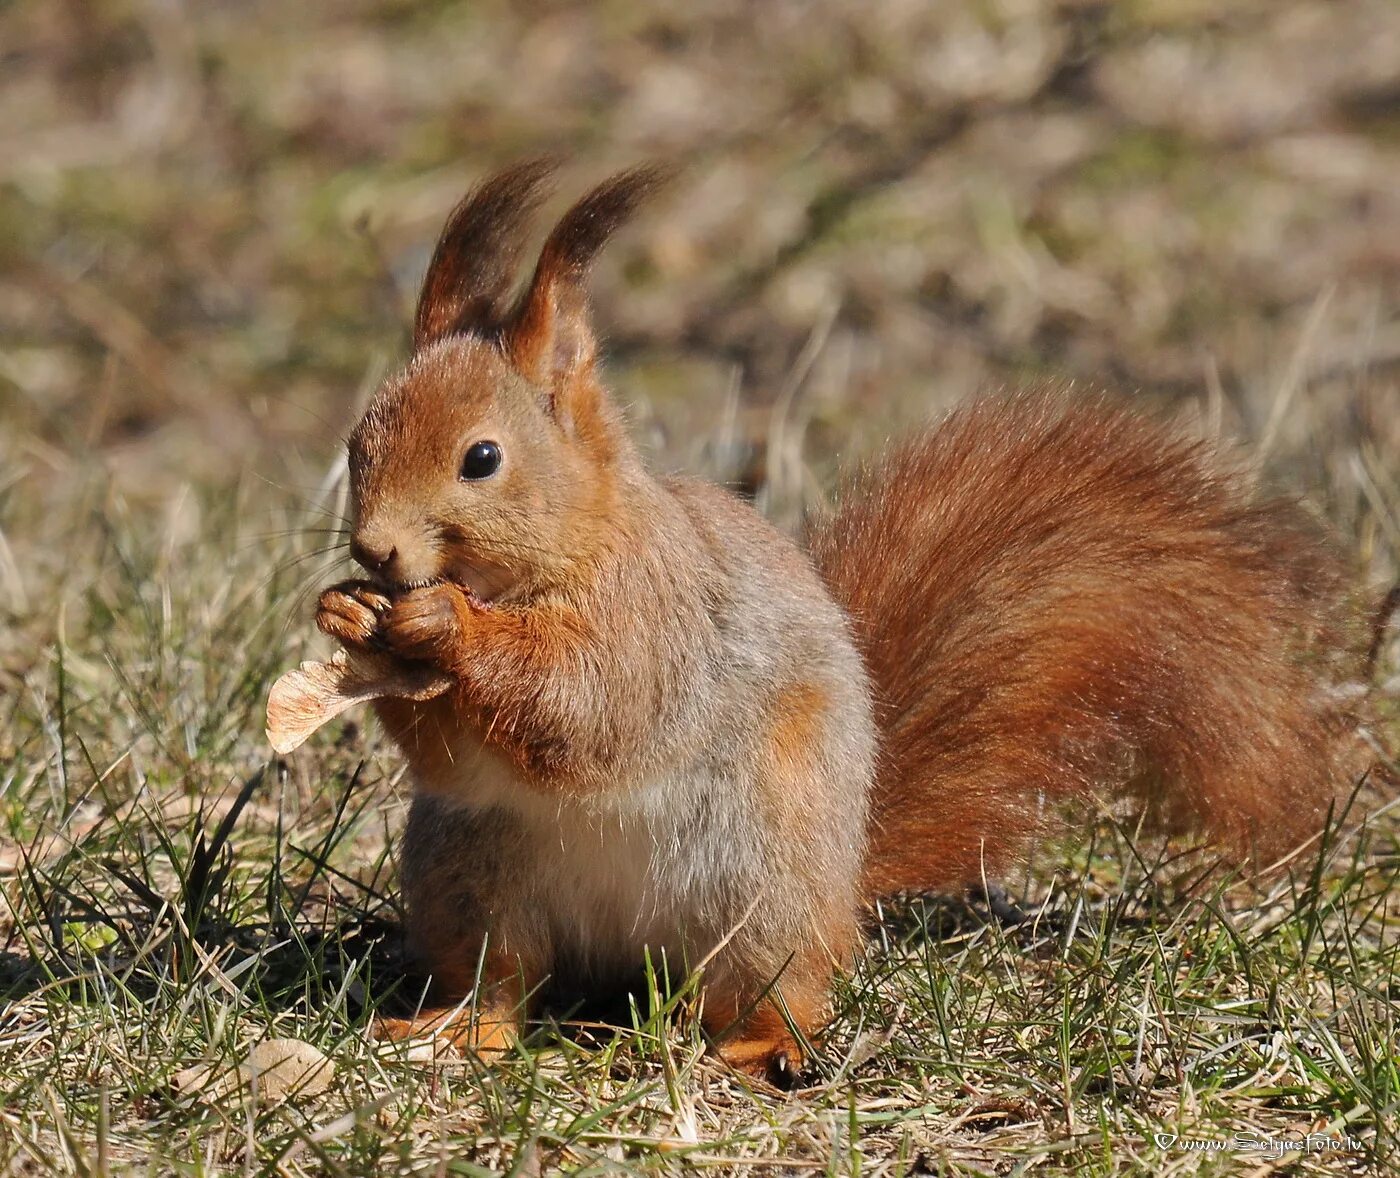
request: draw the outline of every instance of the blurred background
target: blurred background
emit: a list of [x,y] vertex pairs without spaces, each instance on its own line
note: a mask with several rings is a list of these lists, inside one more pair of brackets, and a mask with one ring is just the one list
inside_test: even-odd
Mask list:
[[[1113,1140],[1147,1173],[1142,1137],[1190,1118],[1290,1137],[1325,1124],[1362,1132],[1394,1120],[1394,825],[1339,858],[1347,891],[1311,881],[1245,919],[1187,914],[1183,946],[1164,955],[1157,908],[1102,898],[1141,874],[1127,856],[1069,869],[1062,972],[1001,934],[934,956],[918,948],[884,1006],[854,1005],[838,1031],[880,1079],[858,1119],[854,1091],[835,1084],[805,1122],[792,1103],[755,1113],[748,1099],[670,1106],[635,1064],[660,1047],[600,1051],[589,1070],[525,1060],[521,1092],[407,1072],[358,1056],[366,984],[395,979],[393,849],[409,791],[401,761],[361,716],[347,717],[285,762],[270,762],[262,724],[269,683],[300,658],[329,649],[310,624],[312,594],[341,575],[342,440],[377,381],[405,359],[415,290],[444,217],[465,189],[496,167],[539,152],[566,157],[555,211],[612,171],[661,156],[685,173],[601,258],[592,286],[612,384],[657,463],[730,482],[786,527],[830,492],[837,468],[983,388],[1044,379],[1114,387],[1205,432],[1248,442],[1267,484],[1306,496],[1377,589],[1400,578],[1400,13],[1397,0],[477,0],[0,0],[0,1022],[0,1171],[58,1173],[82,1134],[98,1136],[90,1172],[133,1156],[150,1172],[203,1165],[380,1172],[392,1159],[504,1166],[501,1143],[519,1140],[518,1172],[561,1164],[539,1141],[637,1142],[700,1132],[769,1164],[789,1148],[834,1173],[858,1129],[892,1165],[1005,1167],[1004,1139],[981,1145],[987,1127],[1020,1120],[1027,1165],[1105,1170]],[[315,1115],[214,1100],[210,1116],[169,1103],[174,1068],[242,1054],[266,1034],[306,1036],[345,1065]],[[1400,675],[1395,641],[1381,665],[1386,740],[1400,747]]]
[[1395,531],[1400,412],[1400,19],[1394,0],[881,0],[411,3],[406,0],[7,0],[0,8],[0,505],[11,521],[0,549],[0,589],[22,593],[68,500],[95,480],[134,509],[256,477],[276,486],[315,486],[372,385],[403,357],[415,287],[446,210],[487,170],[533,152],[564,154],[561,202],[614,169],[656,156],[682,161],[684,179],[603,257],[593,283],[614,385],[664,465],[701,468],[759,491],[780,517],[827,484],[831,466],[982,387],[1053,376],[1183,403],[1211,427],[1258,442],[1279,480],[1308,492],[1370,552]]

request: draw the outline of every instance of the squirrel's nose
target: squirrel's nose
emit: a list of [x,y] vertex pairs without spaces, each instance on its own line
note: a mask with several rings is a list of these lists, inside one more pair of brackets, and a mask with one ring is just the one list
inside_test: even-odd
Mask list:
[[371,573],[382,573],[395,559],[397,555],[396,546],[377,538],[369,539],[358,535],[352,538],[350,545],[350,553],[353,559]]

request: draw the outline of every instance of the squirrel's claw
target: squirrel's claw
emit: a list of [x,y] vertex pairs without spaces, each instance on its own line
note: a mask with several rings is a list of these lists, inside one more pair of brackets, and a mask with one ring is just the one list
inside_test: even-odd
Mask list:
[[780,1050],[767,1061],[766,1078],[776,1087],[785,1091],[792,1090],[800,1086],[800,1072],[786,1051]]

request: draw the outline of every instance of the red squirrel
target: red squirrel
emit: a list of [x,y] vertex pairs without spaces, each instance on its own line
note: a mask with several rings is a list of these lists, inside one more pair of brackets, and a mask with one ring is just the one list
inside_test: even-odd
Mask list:
[[349,440],[353,555],[369,576],[324,591],[316,623],[346,648],[430,668],[452,682],[436,699],[378,699],[380,721],[409,764],[414,794],[401,856],[409,943],[432,977],[429,1005],[415,1019],[382,1021],[386,1035],[434,1033],[489,1054],[510,1044],[546,976],[604,988],[652,958],[702,969],[701,1023],[725,1060],[743,1071],[790,1084],[827,1016],[831,978],[859,952],[862,915],[881,896],[962,888],[997,877],[1053,829],[1066,803],[1135,804],[1163,830],[1193,832],[1259,863],[1316,832],[1359,766],[1365,658],[1346,564],[1291,502],[1259,499],[1217,450],[1104,398],[1041,391],[979,400],[876,460],[797,544],[718,486],[648,470],[601,380],[583,283],[592,258],[662,178],[650,167],[618,174],[574,204],[548,236],[523,295],[511,297],[530,217],[545,190],[550,168],[531,161],[486,179],[452,213],[430,262],[415,315],[412,359],[380,388]]

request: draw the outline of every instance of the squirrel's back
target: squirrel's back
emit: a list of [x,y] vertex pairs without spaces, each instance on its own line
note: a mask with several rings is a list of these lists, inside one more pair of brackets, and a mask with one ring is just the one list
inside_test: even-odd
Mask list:
[[1200,831],[1217,843],[1264,861],[1319,830],[1352,771],[1362,658],[1351,619],[1345,565],[1292,502],[1254,499],[1249,482],[1212,448],[1104,399],[1035,394],[976,402],[924,437],[894,449],[849,489],[837,514],[808,537],[815,562],[835,597],[849,610],[874,686],[882,743],[865,878],[867,896],[964,886],[1003,870],[1055,827],[1067,804],[1135,798],[1159,828]]

